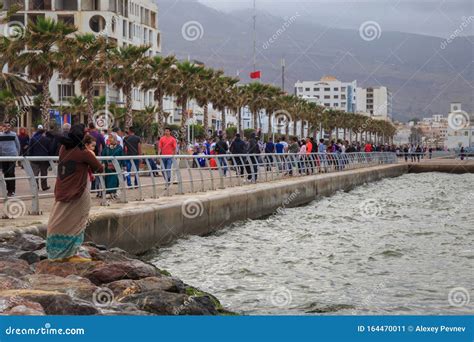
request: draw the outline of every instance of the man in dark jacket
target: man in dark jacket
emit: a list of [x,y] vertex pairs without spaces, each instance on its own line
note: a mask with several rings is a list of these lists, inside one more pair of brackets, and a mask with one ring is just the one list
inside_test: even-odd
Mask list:
[[[218,137],[220,138],[216,144],[215,150],[216,154],[221,155],[226,155],[228,150],[229,150],[227,143],[224,139],[222,135]],[[225,157],[218,157],[218,159],[219,167],[223,169],[223,173],[225,177],[227,173],[227,158]]]
[[[230,150],[232,154],[236,154],[240,155],[248,153],[247,152],[247,148],[246,144],[241,138],[240,134],[236,134],[234,141],[231,143]],[[244,162],[243,157],[239,156],[240,157],[234,157],[233,160],[235,162],[238,175],[243,176],[244,174]]]
[[[30,141],[30,145],[28,149],[28,156],[35,157],[47,157],[50,155],[51,151],[52,140],[46,136],[45,129],[44,131],[43,126],[39,125],[37,130],[32,137]],[[50,188],[47,184],[47,178],[49,165],[49,161],[32,161],[31,164],[33,171],[35,177],[41,176],[41,187],[43,191],[49,190]],[[39,183],[37,177],[36,179],[37,184]]]
[[258,156],[255,156],[259,154],[260,154],[260,150],[256,133],[252,133],[250,137],[249,142],[247,153],[247,154],[252,155],[249,157],[250,163],[251,164],[247,164],[246,167],[247,172],[248,176],[248,180],[251,181],[255,182],[257,181],[258,173]]

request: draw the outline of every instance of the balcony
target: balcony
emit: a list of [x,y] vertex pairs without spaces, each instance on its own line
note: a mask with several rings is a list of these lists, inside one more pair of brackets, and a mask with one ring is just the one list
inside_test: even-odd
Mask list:
[[76,0],[55,0],[55,10],[58,11],[77,11],[78,9],[78,1]]

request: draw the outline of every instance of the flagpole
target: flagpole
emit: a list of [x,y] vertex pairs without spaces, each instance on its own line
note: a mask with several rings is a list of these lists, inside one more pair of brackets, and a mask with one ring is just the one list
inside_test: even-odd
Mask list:
[[257,64],[256,57],[256,0],[254,0],[253,3],[253,8],[254,12],[253,19],[253,67],[254,67],[253,71],[256,72],[256,62]]

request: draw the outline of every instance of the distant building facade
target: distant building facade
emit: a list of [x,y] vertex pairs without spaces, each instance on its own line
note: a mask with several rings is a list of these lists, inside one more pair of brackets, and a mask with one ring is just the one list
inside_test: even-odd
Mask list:
[[357,112],[371,117],[377,119],[388,121],[392,121],[392,94],[387,87],[381,86],[379,87],[374,87],[362,88],[358,87],[356,91],[356,102]]

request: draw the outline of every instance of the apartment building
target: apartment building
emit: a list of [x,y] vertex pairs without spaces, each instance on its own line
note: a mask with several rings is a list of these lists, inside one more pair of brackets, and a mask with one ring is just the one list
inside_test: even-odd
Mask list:
[[332,76],[324,76],[318,81],[299,81],[295,83],[295,95],[308,101],[320,104],[328,108],[338,109],[348,112],[354,113],[357,111],[356,102],[356,95],[357,81],[345,82],[340,81]]
[[357,94],[356,101],[357,112],[361,114],[369,116],[373,118],[388,121],[392,121],[392,95],[388,88],[383,86],[377,87],[357,88],[356,93]]
[[[4,0],[4,11],[14,5],[20,6],[20,10],[12,17],[11,21],[21,22],[25,26],[30,20],[34,22],[39,17],[47,17],[75,25],[80,33],[91,33],[107,37],[110,41],[114,41],[118,46],[137,45],[150,45],[148,55],[157,55],[161,50],[161,34],[158,28],[158,9],[156,3],[151,0],[9,0]],[[63,78],[56,72],[50,83],[50,92],[56,106],[68,105],[68,101],[72,96],[80,94],[80,87],[78,82],[74,83],[67,79]],[[123,94],[112,86],[106,87],[105,83],[98,83],[95,88],[95,96],[107,96],[109,103],[124,104]],[[133,89],[133,110],[140,110],[153,103],[153,95],[151,91],[145,92],[139,89]]]

